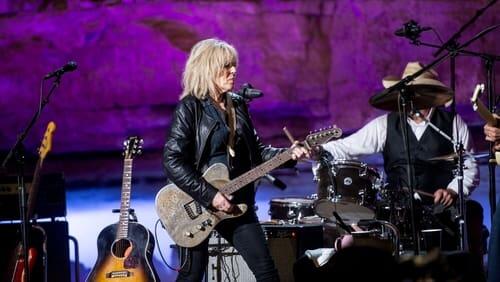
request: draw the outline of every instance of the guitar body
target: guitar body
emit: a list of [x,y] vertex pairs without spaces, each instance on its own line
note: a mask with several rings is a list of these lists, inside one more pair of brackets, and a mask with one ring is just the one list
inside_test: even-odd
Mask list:
[[[221,221],[228,218],[234,218],[243,215],[246,211],[248,207],[244,204],[239,204],[233,213],[229,214],[221,211],[209,210],[205,209],[190,196],[175,185],[169,184],[162,188],[156,196],[155,205],[157,213],[164,227],[174,242],[180,246],[185,247],[193,247],[198,245],[206,239],[217,224]],[[218,163],[208,167],[202,177],[219,190],[229,181],[229,173],[227,167],[222,164]]]
[[44,261],[45,252],[46,236],[44,229],[38,225],[34,225],[28,230],[30,241],[28,252],[28,262],[26,265],[24,261],[22,244],[20,243],[15,247],[12,253],[12,258],[16,258],[16,260],[8,265],[8,269],[3,277],[2,281],[17,282],[23,282],[26,274],[26,269],[28,269],[30,273],[30,277],[31,281],[44,281],[45,268]]
[[134,281],[138,282],[147,281],[160,281],[156,272],[152,264],[152,258],[154,247],[154,238],[150,231],[141,224],[134,222],[129,222],[128,231],[129,229],[129,237],[124,239],[117,239],[117,234],[118,224],[112,224],[103,229],[99,235],[97,240],[98,248],[98,257],[96,263],[86,281]]

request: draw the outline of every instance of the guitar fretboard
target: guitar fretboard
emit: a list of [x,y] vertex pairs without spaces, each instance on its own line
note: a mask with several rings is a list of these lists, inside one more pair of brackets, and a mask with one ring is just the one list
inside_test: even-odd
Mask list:
[[267,173],[271,171],[279,166],[292,159],[291,150],[292,149],[288,149],[251,170],[246,173],[239,176],[228,183],[222,187],[221,192],[228,195],[233,193],[252,182],[263,176]]
[[128,238],[129,213],[130,205],[131,187],[132,171],[132,167],[133,159],[124,159],[124,165],[122,183],[121,201],[120,212],[120,216],[118,229],[117,234],[117,239]]

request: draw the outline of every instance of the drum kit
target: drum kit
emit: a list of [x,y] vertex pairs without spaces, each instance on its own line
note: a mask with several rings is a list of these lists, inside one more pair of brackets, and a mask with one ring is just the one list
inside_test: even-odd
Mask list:
[[[323,224],[329,228],[334,226],[339,228],[338,232],[325,232],[336,237],[349,233],[355,236],[359,242],[372,242],[374,237],[380,245],[387,246],[388,241],[392,242],[391,247],[395,254],[399,254],[400,244],[399,228],[388,220],[404,224],[405,208],[402,202],[395,207],[389,205],[398,202],[391,198],[394,194],[385,189],[380,175],[377,169],[357,160],[334,160],[330,158],[321,160],[314,171],[314,179],[317,188],[316,193],[306,197],[284,197],[271,199],[269,203],[269,214],[272,222],[289,225]],[[325,241],[334,242],[336,238],[325,238]],[[397,211],[394,215],[392,211]]]
[[[376,239],[375,242],[391,242],[393,253],[399,255],[412,248],[415,243],[412,219],[413,215],[410,189],[388,189],[384,182],[383,178],[377,169],[357,160],[335,159],[325,150],[321,154],[318,164],[314,170],[314,177],[317,187],[317,193],[307,197],[277,198],[271,200],[269,212],[272,221],[281,224],[332,224],[345,231],[336,234],[348,233],[362,242],[365,238]],[[448,88],[437,85],[420,85],[409,85],[406,91],[411,92],[413,109],[419,109],[430,108],[443,105],[452,99],[453,93]],[[379,109],[398,112],[401,96],[400,91],[388,88],[370,99],[370,104]],[[458,157],[454,154],[435,158],[428,161],[454,161]]]

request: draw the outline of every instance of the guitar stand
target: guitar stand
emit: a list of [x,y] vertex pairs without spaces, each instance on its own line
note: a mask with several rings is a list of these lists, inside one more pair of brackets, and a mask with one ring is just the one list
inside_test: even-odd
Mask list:
[[[129,220],[132,222],[138,222],[137,215],[136,217],[135,210],[133,208],[129,208],[128,210],[129,216]],[[120,213],[120,209],[112,209],[112,213]]]

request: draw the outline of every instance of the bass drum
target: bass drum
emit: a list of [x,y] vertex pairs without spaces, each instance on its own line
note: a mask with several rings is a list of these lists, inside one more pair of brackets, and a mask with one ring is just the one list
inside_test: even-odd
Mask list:
[[275,198],[271,199],[270,203],[269,213],[271,220],[280,222],[281,223],[290,223],[294,224],[299,222],[302,218],[307,217],[314,216],[314,200],[305,198],[295,197],[289,198]]

